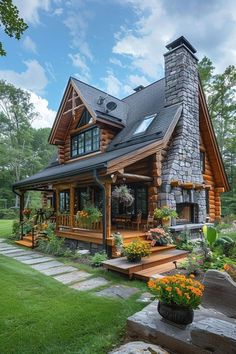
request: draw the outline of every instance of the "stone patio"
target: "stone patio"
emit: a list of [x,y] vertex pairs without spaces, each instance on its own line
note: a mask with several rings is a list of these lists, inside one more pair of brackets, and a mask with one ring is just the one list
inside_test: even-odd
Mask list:
[[73,286],[69,286],[72,288],[79,291],[86,291],[95,289],[99,287],[104,286],[109,284],[109,280],[108,282],[105,278],[100,277],[96,277],[96,278],[89,279],[85,281],[80,282],[72,285]]
[[95,294],[98,296],[102,296],[114,298],[128,299],[131,296],[139,291],[139,289],[122,285],[115,285],[100,291]]

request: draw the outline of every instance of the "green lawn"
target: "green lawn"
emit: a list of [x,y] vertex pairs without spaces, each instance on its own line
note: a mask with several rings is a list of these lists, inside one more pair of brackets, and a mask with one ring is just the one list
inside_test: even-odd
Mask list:
[[[119,300],[96,297],[92,292],[80,293],[49,278],[16,261],[0,255],[0,289],[1,317],[0,326],[0,353],[9,354],[42,354],[46,353],[55,354],[105,354],[123,339],[127,317],[141,309],[145,305],[136,302],[137,294],[128,300]],[[137,285],[129,281],[121,280],[129,285]],[[144,291],[144,285],[140,286]]]
[[9,237],[10,233],[11,235],[12,229],[13,220],[0,220],[0,238],[1,238]]

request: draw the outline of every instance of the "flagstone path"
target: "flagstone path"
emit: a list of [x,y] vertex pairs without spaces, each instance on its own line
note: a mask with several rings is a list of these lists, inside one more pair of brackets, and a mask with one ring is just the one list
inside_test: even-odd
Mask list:
[[96,290],[102,287],[105,288],[95,293],[98,296],[125,299],[140,291],[139,289],[132,287],[121,285],[110,285],[110,282],[104,278],[100,277],[94,277],[91,273],[80,270],[75,267],[66,265],[63,263],[58,261],[53,257],[49,257],[41,254],[35,251],[28,250],[6,243],[4,239],[0,239],[0,254],[10,258],[12,258],[38,271],[46,276],[51,277],[75,290],[81,292],[85,291]]

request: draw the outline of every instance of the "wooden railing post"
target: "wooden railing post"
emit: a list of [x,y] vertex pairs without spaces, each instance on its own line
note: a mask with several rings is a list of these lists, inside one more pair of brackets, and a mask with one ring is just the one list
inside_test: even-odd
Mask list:
[[56,199],[56,229],[58,229],[59,221],[60,204],[60,194],[58,189],[57,187],[55,191]]
[[111,183],[107,182],[105,184],[106,205],[106,236],[108,239],[111,235]]
[[24,217],[23,219],[24,202],[24,192],[22,192],[20,196],[20,222],[23,222]]

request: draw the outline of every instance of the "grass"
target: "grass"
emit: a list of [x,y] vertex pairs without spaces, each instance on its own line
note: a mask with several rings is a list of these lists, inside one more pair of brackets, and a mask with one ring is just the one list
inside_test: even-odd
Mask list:
[[0,238],[10,237],[8,236],[11,235],[12,229],[13,220],[0,220]]
[[[102,298],[95,296],[92,292],[80,293],[47,277],[16,261],[0,255],[0,269],[1,273],[0,286],[1,319],[0,324],[0,353],[29,354],[68,354],[105,354],[121,341],[124,335],[127,317],[141,309],[144,305],[134,301],[140,293],[127,300]],[[109,275],[110,279],[117,283],[120,278]],[[123,280],[128,285],[135,286],[137,282],[133,283]],[[144,291],[144,284],[140,283],[140,290]]]

